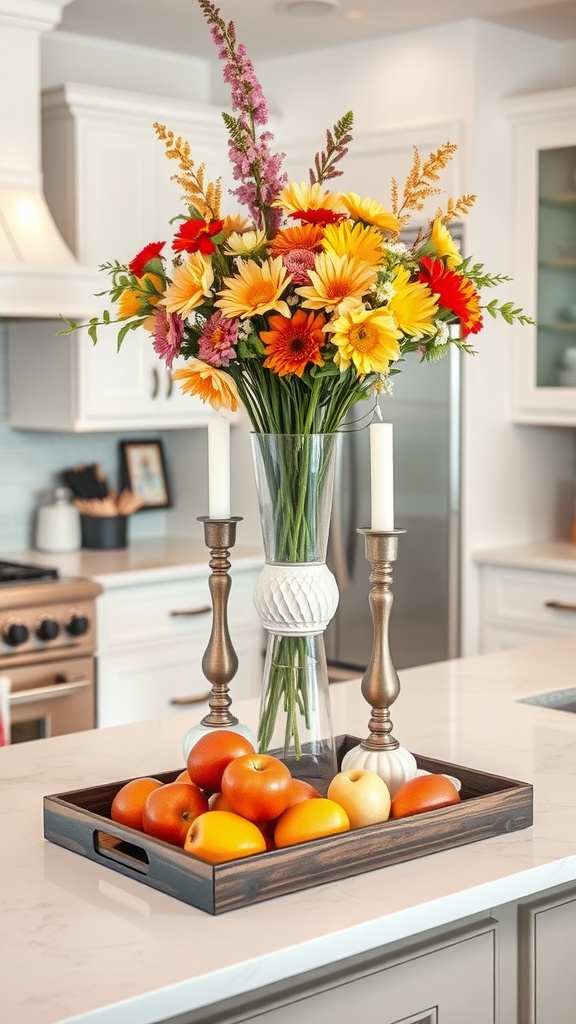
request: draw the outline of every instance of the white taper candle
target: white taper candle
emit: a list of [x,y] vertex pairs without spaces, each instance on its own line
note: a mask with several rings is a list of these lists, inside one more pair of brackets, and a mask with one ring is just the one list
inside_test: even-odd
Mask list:
[[371,530],[376,531],[390,531],[394,529],[394,493],[393,470],[393,427],[391,423],[378,422],[370,424],[371,511]]
[[208,474],[209,496],[209,519],[230,519],[230,421],[221,415],[215,415],[208,422]]

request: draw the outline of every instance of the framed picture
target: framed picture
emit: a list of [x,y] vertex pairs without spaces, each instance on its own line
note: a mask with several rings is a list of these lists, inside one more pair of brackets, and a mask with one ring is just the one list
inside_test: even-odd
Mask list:
[[143,509],[164,508],[171,505],[170,495],[162,442],[157,440],[120,441],[121,465],[121,487],[129,489],[143,500]]

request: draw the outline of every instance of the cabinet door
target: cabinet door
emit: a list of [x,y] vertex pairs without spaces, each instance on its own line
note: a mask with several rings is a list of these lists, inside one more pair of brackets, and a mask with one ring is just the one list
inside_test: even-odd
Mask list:
[[481,649],[483,653],[517,647],[560,636],[571,636],[576,632],[576,576],[568,573],[553,573],[486,565],[481,568]]
[[519,906],[519,998],[520,1018],[524,1024],[573,1024],[575,1017],[576,995],[576,978],[574,972],[573,942],[576,931],[576,894],[573,890],[562,895],[552,894],[539,900],[524,903]]
[[352,1021],[362,1019],[380,1024],[494,1024],[498,1020],[496,984],[496,922],[490,920],[452,935],[439,936],[435,943],[425,943],[404,953],[387,954],[384,949],[378,964],[378,954],[371,953],[357,959],[354,968],[344,964],[312,972],[292,984],[292,999],[282,992],[283,986],[250,994],[217,1007],[192,1013],[186,1019],[191,1024],[290,1024],[299,1020],[321,1024],[348,1024]]
[[[174,645],[143,647],[137,650],[105,655],[97,658],[97,698],[96,718],[98,727],[124,724],[178,714],[182,717],[183,734],[209,711],[208,700],[212,688],[201,670],[201,662],[207,643],[182,642]],[[229,692],[233,702],[253,696],[261,678],[258,639],[252,631],[234,633],[234,645],[239,661],[238,673],[230,683]]]
[[516,254],[514,276],[519,289],[519,304],[534,315],[538,323],[535,327],[519,327],[515,329],[514,416],[516,422],[556,425],[576,425],[576,89],[565,89],[537,95],[520,97],[508,101],[506,109],[513,126],[515,147],[516,213],[514,228]]

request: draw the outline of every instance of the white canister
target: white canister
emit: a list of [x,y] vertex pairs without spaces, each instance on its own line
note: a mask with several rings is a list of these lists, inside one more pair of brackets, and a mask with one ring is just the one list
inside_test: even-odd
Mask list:
[[55,488],[53,502],[40,508],[37,515],[36,536],[36,546],[40,551],[55,552],[66,552],[79,550],[81,543],[81,531],[80,516],[77,508],[70,500],[69,491],[65,488]]

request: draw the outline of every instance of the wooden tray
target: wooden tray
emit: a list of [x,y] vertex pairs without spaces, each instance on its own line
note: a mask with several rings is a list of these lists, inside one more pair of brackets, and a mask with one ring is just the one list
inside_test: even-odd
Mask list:
[[[128,779],[87,789],[46,796],[44,800],[44,836],[48,840],[214,915],[281,895],[529,827],[533,821],[533,790],[531,785],[417,755],[418,768],[433,772],[443,772],[461,779],[461,803],[408,818],[399,819],[222,864],[211,865],[174,846],[113,822],[109,816],[112,799]],[[360,739],[349,736],[337,737],[339,761]],[[181,769],[153,775],[165,783],[173,780]]]

